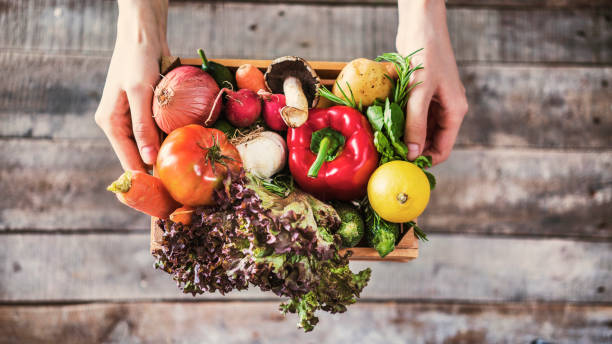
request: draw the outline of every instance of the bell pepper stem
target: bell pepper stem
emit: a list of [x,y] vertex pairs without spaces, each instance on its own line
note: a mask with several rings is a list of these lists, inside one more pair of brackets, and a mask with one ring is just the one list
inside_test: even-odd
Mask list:
[[202,70],[207,71],[208,71],[209,67],[209,63],[203,50],[202,49],[198,49],[197,51],[202,60]]
[[307,175],[312,178],[316,178],[320,169],[325,161],[327,157],[327,152],[329,148],[331,142],[331,138],[327,136],[321,140],[316,160],[314,162],[311,166],[309,170]]

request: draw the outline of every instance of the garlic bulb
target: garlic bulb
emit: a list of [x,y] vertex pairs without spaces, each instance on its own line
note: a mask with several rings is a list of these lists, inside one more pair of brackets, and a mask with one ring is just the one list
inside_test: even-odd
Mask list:
[[270,131],[265,131],[260,133],[252,139],[236,146],[242,160],[244,169],[252,173],[261,178],[269,178],[283,169],[285,166],[287,158],[287,148],[284,139],[277,133]]

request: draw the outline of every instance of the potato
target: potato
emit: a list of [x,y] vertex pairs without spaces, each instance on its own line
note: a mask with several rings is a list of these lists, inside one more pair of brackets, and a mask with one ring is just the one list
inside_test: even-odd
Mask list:
[[[358,58],[348,63],[341,71],[336,81],[349,98],[350,94],[349,88],[345,85],[348,83],[353,92],[357,105],[361,101],[362,105],[366,107],[373,104],[376,99],[385,100],[391,93],[394,84],[386,77],[387,69],[383,63],[378,62],[363,58]],[[343,98],[342,92],[338,88],[337,84],[334,84],[332,91],[334,95]]]

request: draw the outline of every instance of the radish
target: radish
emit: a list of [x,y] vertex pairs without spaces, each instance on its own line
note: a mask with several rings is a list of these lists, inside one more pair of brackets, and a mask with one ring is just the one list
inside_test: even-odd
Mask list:
[[253,124],[259,117],[261,113],[261,101],[258,95],[254,92],[248,89],[241,89],[235,92],[228,89],[222,89],[226,94],[225,114],[228,121],[233,125],[240,128],[243,127],[247,127]]
[[263,117],[267,126],[273,130],[280,131],[285,131],[288,127],[284,120],[282,119],[281,114],[281,109],[286,106],[285,96],[282,94],[273,94],[265,91],[261,91],[257,93],[262,97],[263,101]]

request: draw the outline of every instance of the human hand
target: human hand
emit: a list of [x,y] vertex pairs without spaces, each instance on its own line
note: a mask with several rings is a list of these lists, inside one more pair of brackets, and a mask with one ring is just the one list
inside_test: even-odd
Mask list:
[[170,55],[166,40],[167,0],[119,0],[119,13],[117,27],[117,37],[101,100],[95,115],[95,121],[107,136],[124,170],[133,170],[146,171],[147,167],[155,162],[160,144],[159,132],[152,116],[152,100],[154,87],[159,79],[159,61],[161,57]]
[[398,0],[399,22],[396,40],[396,50],[404,56],[421,48],[425,49],[413,56],[412,65],[422,64],[425,68],[414,73],[414,82],[423,82],[411,91],[406,111],[406,125],[404,139],[409,149],[408,160],[414,160],[419,154],[432,156],[434,165],[445,161],[450,154],[463,119],[468,109],[465,91],[459,76],[447,28],[445,4],[443,0]]

